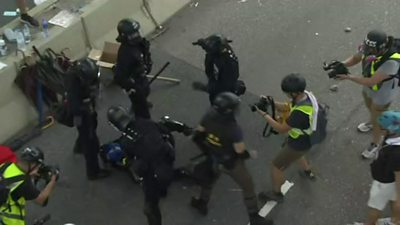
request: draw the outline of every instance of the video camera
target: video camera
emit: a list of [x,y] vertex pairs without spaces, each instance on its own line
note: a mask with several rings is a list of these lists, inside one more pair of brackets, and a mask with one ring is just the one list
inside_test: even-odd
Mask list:
[[328,72],[328,77],[331,78],[337,78],[335,77],[339,74],[349,74],[349,70],[348,69],[342,62],[335,60],[334,60],[330,62],[332,63],[326,64],[328,63],[324,62],[323,67],[324,71],[326,71],[330,70],[330,72]]
[[256,103],[249,105],[252,112],[254,112],[258,109],[255,108],[259,108],[262,111],[267,112],[270,105],[271,106],[273,104],[270,98],[266,97],[262,96],[264,97],[260,97],[260,99]]
[[194,129],[181,122],[174,120],[173,120],[168,116],[163,116],[159,122],[162,125],[166,127],[169,131],[170,132],[174,132],[182,133],[186,136],[188,136],[192,134],[193,130]]
[[60,168],[59,170],[58,166],[54,166],[43,164],[39,167],[38,173],[39,175],[39,179],[41,179],[48,183],[50,182],[52,176],[55,175],[56,177],[56,179],[57,181],[60,175]]

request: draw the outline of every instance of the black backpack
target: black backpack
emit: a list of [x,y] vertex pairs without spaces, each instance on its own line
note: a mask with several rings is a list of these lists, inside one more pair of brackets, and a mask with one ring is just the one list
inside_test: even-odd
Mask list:
[[[391,46],[390,50],[385,53],[382,57],[374,66],[374,70],[377,71],[379,67],[383,64],[388,60],[389,60],[393,53],[400,53],[400,38],[394,38],[391,36],[389,36],[389,42],[391,42]],[[395,75],[390,76],[392,77],[390,78],[389,78],[383,81],[383,82],[395,78],[399,78],[400,80],[400,67],[398,71]],[[400,59],[395,61],[399,61],[400,63]],[[399,85],[400,87],[400,82]]]
[[20,175],[8,178],[4,178],[3,175],[4,171],[13,163],[9,162],[8,162],[1,165],[0,166],[0,206],[2,206],[7,203],[8,198],[10,193],[10,186],[15,183],[24,180],[26,177],[26,175]]
[[326,137],[327,135],[327,130],[328,116],[329,106],[325,104],[318,103],[319,108],[317,118],[317,126],[315,131],[310,135],[311,143],[313,145],[321,143]]

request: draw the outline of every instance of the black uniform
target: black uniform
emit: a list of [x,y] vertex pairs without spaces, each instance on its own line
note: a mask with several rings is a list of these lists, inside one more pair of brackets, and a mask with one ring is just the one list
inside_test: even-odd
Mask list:
[[84,153],[86,164],[86,172],[88,177],[94,177],[98,174],[100,170],[98,161],[99,141],[96,131],[97,127],[97,114],[95,110],[95,97],[97,93],[98,84],[88,85],[83,82],[79,77],[76,71],[73,70],[68,73],[67,88],[67,97],[68,103],[74,117],[80,120],[80,124],[76,124],[78,132],[78,136],[75,148]]
[[200,125],[205,128],[204,136],[205,135],[204,141],[199,145],[203,145],[203,149],[206,153],[208,157],[206,161],[199,165],[200,168],[195,169],[195,177],[200,178],[201,191],[199,199],[206,203],[209,201],[212,189],[219,175],[218,169],[220,164],[224,167],[223,171],[229,175],[242,189],[243,198],[249,214],[252,215],[256,214],[258,210],[257,200],[252,179],[244,163],[243,159],[238,156],[233,147],[233,143],[239,143],[243,141],[243,137],[242,132],[233,115],[222,115],[211,109],[204,117],[201,122]]
[[132,163],[136,169],[136,174],[143,178],[143,189],[145,197],[145,207],[144,212],[147,217],[149,225],[161,225],[161,213],[159,207],[159,201],[161,197],[165,197],[167,193],[167,189],[173,178],[174,174],[173,163],[175,159],[173,146],[165,140],[158,124],[151,120],[147,119],[138,118],[128,125],[127,133],[132,137],[130,138],[126,138],[122,137],[120,140],[121,147],[126,151],[129,158],[128,160],[136,160]]
[[[129,93],[129,97],[132,104],[132,109],[134,112],[136,117],[150,118],[149,106],[148,105],[147,98],[150,93],[149,81],[145,75],[151,73],[152,63],[151,56],[149,50],[150,43],[146,39],[142,38],[141,41],[133,43],[126,42],[122,42],[118,52],[118,56],[115,71],[115,75],[114,79],[116,83]],[[130,91],[134,89],[134,93]]]
[[205,71],[208,78],[209,97],[211,104],[219,93],[226,92],[230,92],[235,93],[237,81],[239,77],[239,67],[238,60],[235,54],[232,49],[227,45],[222,52],[216,53],[206,53],[205,62]]

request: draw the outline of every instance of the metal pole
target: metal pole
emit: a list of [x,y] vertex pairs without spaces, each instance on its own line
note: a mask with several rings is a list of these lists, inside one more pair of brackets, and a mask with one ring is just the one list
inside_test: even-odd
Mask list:
[[151,11],[150,5],[148,1],[149,0],[143,0],[143,5],[146,12],[147,13],[154,24],[156,28],[156,29],[151,38],[149,39],[153,39],[159,36],[165,32],[168,29],[159,24],[152,14]]

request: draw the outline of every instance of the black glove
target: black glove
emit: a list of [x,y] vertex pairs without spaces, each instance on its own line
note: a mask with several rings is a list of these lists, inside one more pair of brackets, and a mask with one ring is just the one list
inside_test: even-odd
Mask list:
[[245,160],[249,159],[250,157],[250,155],[248,151],[246,149],[244,152],[236,154],[238,155],[238,158]]

